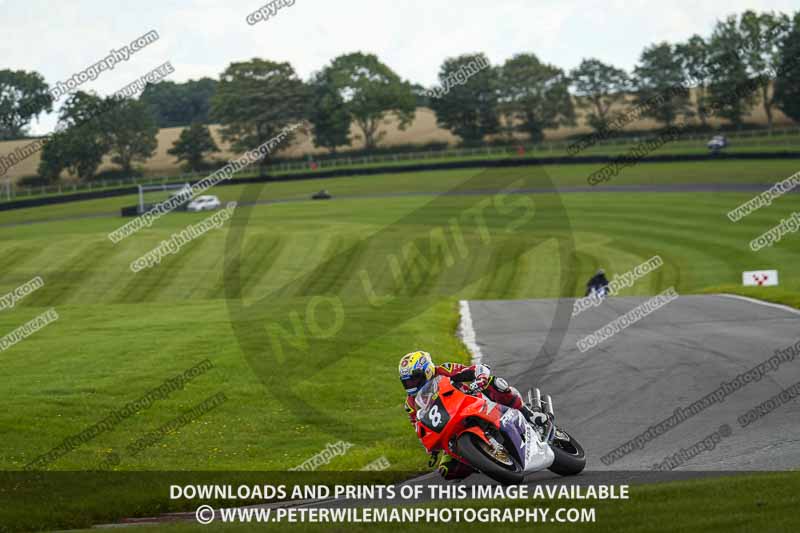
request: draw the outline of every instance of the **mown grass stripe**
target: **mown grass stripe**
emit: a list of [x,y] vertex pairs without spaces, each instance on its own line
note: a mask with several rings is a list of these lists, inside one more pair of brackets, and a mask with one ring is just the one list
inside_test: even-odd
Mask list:
[[135,274],[128,270],[125,276],[129,278],[121,292],[114,299],[114,303],[138,303],[155,300],[162,292],[168,290],[175,283],[181,272],[189,263],[192,258],[202,247],[203,238],[198,238],[191,241],[182,247],[178,254],[170,255],[162,259],[161,263]]
[[[67,303],[72,295],[80,291],[91,276],[93,271],[98,270],[112,257],[121,251],[115,250],[101,242],[97,241],[81,247],[53,270],[48,270],[43,276],[45,283],[43,287],[32,294],[24,303],[31,306],[48,306]],[[46,256],[50,257],[59,251],[53,250],[48,250]]]
[[11,270],[19,267],[42,252],[43,248],[34,244],[27,244],[23,245],[14,245],[7,251],[4,249],[0,254],[0,271],[5,276]]
[[350,238],[340,238],[335,239],[328,247],[329,252],[325,254],[323,261],[326,266],[324,270],[315,270],[316,276],[312,278],[300,290],[300,295],[307,296],[333,294],[337,293],[343,286],[347,284],[355,271],[360,259],[367,247],[366,243]]
[[[239,271],[241,294],[243,298],[249,296],[256,290],[263,278],[267,276],[279,258],[286,243],[286,239],[280,236],[267,234],[256,234],[249,237],[240,258]],[[213,299],[226,298],[225,289],[225,267],[223,264],[223,270],[212,288],[207,294],[207,298]]]

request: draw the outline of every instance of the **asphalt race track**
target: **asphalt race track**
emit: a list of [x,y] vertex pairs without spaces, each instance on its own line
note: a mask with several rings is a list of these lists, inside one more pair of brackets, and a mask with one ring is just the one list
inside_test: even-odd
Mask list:
[[716,401],[619,458],[611,460],[605,455],[633,438],[719,388],[722,382],[729,382],[800,340],[800,311],[732,296],[681,296],[585,352],[578,350],[577,341],[619,317],[648,299],[635,297],[612,297],[598,307],[592,307],[570,319],[560,350],[542,375],[536,375],[534,361],[552,324],[558,300],[488,301],[468,301],[476,343],[483,362],[523,392],[533,384],[552,396],[557,420],[583,444],[588,456],[587,473],[593,470],[636,471],[649,470],[656,463],[706,438],[726,423],[732,431],[710,450],[705,450],[674,468],[675,472],[785,470],[800,467],[800,399],[792,399],[744,427],[736,419],[800,380],[800,354],[773,369],[766,369],[759,381],[747,377],[747,383]]

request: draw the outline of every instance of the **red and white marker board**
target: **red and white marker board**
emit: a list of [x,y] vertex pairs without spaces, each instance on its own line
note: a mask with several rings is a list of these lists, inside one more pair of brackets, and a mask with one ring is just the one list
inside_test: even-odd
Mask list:
[[742,279],[743,286],[775,286],[779,285],[778,270],[759,270],[757,271],[749,271],[743,272]]

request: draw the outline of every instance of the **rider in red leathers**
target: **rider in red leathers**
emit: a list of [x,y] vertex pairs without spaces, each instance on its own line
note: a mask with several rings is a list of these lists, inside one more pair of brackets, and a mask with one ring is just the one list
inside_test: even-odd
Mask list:
[[[416,351],[405,355],[400,361],[399,370],[400,376],[407,393],[405,408],[413,425],[417,424],[415,394],[426,382],[437,375],[449,377],[455,384],[459,384],[463,391],[472,394],[482,393],[493,401],[519,410],[530,423],[539,424],[536,414],[525,405],[521,396],[517,389],[509,385],[506,380],[492,375],[489,366],[478,364],[469,366],[450,362],[435,366],[428,352]],[[474,472],[472,468],[443,453],[431,455],[430,467],[436,466],[440,474],[446,479],[462,479]]]

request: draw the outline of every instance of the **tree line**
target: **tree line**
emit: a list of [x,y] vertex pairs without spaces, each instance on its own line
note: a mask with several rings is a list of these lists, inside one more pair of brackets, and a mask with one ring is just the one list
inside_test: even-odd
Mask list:
[[[695,118],[706,127],[710,108],[737,128],[754,106],[761,105],[771,129],[776,109],[800,122],[800,68],[795,64],[800,56],[800,10],[792,16],[781,13],[747,11],[718,21],[709,36],[694,35],[680,43],[659,42],[645,47],[631,73],[595,58],[586,58],[570,72],[542,61],[534,53],[520,53],[496,66],[481,52],[445,59],[438,72],[439,86],[430,89],[403,79],[373,54],[358,52],[338,56],[307,80],[301,79],[289,63],[258,58],[230,64],[216,81],[208,78],[180,83],[165,81],[148,85],[138,99],[99,96],[81,91],[71,94],[59,111],[59,129],[44,146],[38,174],[55,181],[64,169],[86,180],[92,177],[106,154],[126,173],[132,172],[134,161],[144,161],[155,153],[158,127],[187,126],[169,152],[193,171],[207,169],[209,154],[219,151],[206,125],[219,123],[221,136],[237,152],[249,151],[275,136],[281,129],[300,122],[307,124],[315,146],[334,153],[360,139],[368,151],[376,148],[386,134],[383,128],[392,117],[402,130],[412,123],[417,106],[432,108],[439,126],[448,129],[466,145],[482,143],[487,136],[525,134],[533,143],[543,139],[545,130],[576,124],[577,109],[585,110],[586,122],[596,132],[606,132],[632,107],[641,106],[643,114],[667,128],[679,120]],[[1,70],[0,75],[0,139],[19,138],[33,119],[52,108],[49,86],[37,72]],[[775,74],[774,83],[746,85],[746,81],[763,76],[765,72]],[[269,160],[259,162],[263,173]],[[352,124],[358,133],[351,135]]]

